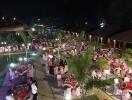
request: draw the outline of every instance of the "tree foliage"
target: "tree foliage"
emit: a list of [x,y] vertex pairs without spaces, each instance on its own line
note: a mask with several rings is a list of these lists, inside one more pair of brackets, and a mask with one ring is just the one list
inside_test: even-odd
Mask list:
[[105,86],[109,85],[113,85],[114,83],[114,79],[110,78],[112,79],[103,80],[99,79],[94,80],[90,79],[88,80],[85,86],[86,90],[91,90],[93,88],[91,87],[101,88],[105,88]]
[[100,67],[104,69],[107,69],[109,65],[108,66],[108,61],[107,60],[102,58],[103,59],[98,59],[97,62]]
[[76,37],[77,42],[81,42],[85,40],[85,31],[83,31],[78,35],[80,36]]
[[17,31],[16,34],[19,35],[22,39],[24,43],[26,43],[31,42],[32,38],[34,38],[32,34],[32,32],[22,31]]
[[132,49],[126,49],[123,53],[122,55],[124,59],[127,63],[129,67],[132,67]]
[[85,79],[88,71],[90,68],[92,64],[92,60],[91,57],[92,59],[91,55],[91,51],[87,50],[85,53],[77,56],[72,56],[72,58],[68,60],[68,65],[71,72],[74,73],[74,74],[78,81],[79,82],[81,83],[84,82]]

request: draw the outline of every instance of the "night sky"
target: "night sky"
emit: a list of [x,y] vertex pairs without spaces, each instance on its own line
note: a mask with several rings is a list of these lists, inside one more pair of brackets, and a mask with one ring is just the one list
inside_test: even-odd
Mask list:
[[36,15],[44,16],[48,16],[52,15],[56,16],[71,15],[95,15],[99,13],[105,13],[105,9],[107,8],[108,1],[106,0],[88,0],[84,2],[80,0],[81,1],[73,0],[35,0],[12,0],[8,2],[6,1],[5,1],[0,4],[1,11],[3,10],[11,13],[23,15],[24,16],[23,14],[30,16],[38,16]]
[[14,16],[26,18],[27,17],[36,17],[40,18],[47,17],[55,18],[70,19],[76,19],[80,18],[89,19],[91,20],[103,18],[112,23],[123,23],[131,20],[132,18],[132,0],[84,0],[86,1],[82,0],[7,0],[9,1],[5,0],[0,3],[0,11],[1,15],[3,14],[8,15],[12,15]]

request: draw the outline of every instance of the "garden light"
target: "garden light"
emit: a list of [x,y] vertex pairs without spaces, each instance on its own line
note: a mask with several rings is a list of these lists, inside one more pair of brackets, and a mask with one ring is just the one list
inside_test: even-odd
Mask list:
[[39,21],[40,21],[40,18],[36,19]]
[[16,19],[14,16],[13,20],[15,21]]
[[54,54],[56,51],[54,48],[53,50]]
[[62,47],[65,48],[65,44],[63,44]]
[[22,46],[25,46],[23,43]]
[[4,18],[6,17],[2,17],[2,20],[6,19]]
[[100,28],[103,28],[105,25],[105,23],[103,22],[101,23],[100,24]]
[[34,56],[38,55],[37,54],[33,52],[31,55]]
[[31,28],[32,31],[34,32],[36,29],[35,28]]
[[9,66],[12,68],[13,68],[17,65],[15,63],[11,63]]
[[4,44],[4,42],[1,42],[1,44]]
[[28,46],[31,46],[31,43],[28,43]]
[[25,61],[27,61],[27,58],[25,57],[22,59]]
[[45,51],[46,49],[44,46],[43,50]]
[[19,60],[20,61],[24,60],[20,57]]
[[52,59],[54,57],[52,55],[48,55],[48,57]]

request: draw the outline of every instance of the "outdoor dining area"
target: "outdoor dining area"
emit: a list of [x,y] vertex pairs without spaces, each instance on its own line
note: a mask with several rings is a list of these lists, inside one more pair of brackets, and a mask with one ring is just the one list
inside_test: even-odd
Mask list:
[[10,68],[9,71],[10,79],[9,88],[12,92],[13,96],[14,96],[15,100],[25,100],[31,96],[31,85],[33,77],[33,65],[26,63],[27,64],[22,64],[17,66],[14,68]]
[[44,61],[46,66],[45,67],[46,72],[48,76],[53,77],[56,79],[58,87],[61,87],[62,88],[64,92],[64,96],[67,98],[71,98],[76,96],[80,96],[81,94],[81,89],[76,79],[75,78],[74,74],[69,72],[67,62],[65,58],[60,57],[52,51],[54,50],[50,48],[49,47],[48,53],[47,51],[44,55],[43,53],[43,61]]
[[[112,53],[114,52],[114,49],[101,49],[94,52],[93,60],[96,62],[101,59],[105,59],[105,64],[101,64],[103,65],[99,67],[101,67],[104,69],[100,69],[95,71],[95,70],[93,71],[91,75],[92,75],[93,79],[100,77],[102,80],[104,75],[103,73],[105,73],[107,74],[107,79],[113,78],[114,80],[114,92],[113,94],[120,98],[122,98],[124,100],[130,100],[132,92],[132,69],[128,67],[128,66],[123,58],[120,57],[120,55],[117,55],[115,58],[115,54],[113,57]],[[101,73],[97,73],[100,72],[98,71],[101,70],[101,72]],[[102,66],[104,65],[105,67]],[[102,70],[104,71],[102,72]]]

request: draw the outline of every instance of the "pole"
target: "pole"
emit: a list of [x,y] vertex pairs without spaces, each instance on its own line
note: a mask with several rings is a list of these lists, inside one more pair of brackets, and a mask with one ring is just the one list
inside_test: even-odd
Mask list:
[[26,57],[27,59],[27,55],[28,51],[26,47],[26,49]]
[[9,62],[11,62],[11,58],[10,51],[10,45],[8,49],[9,58]]

